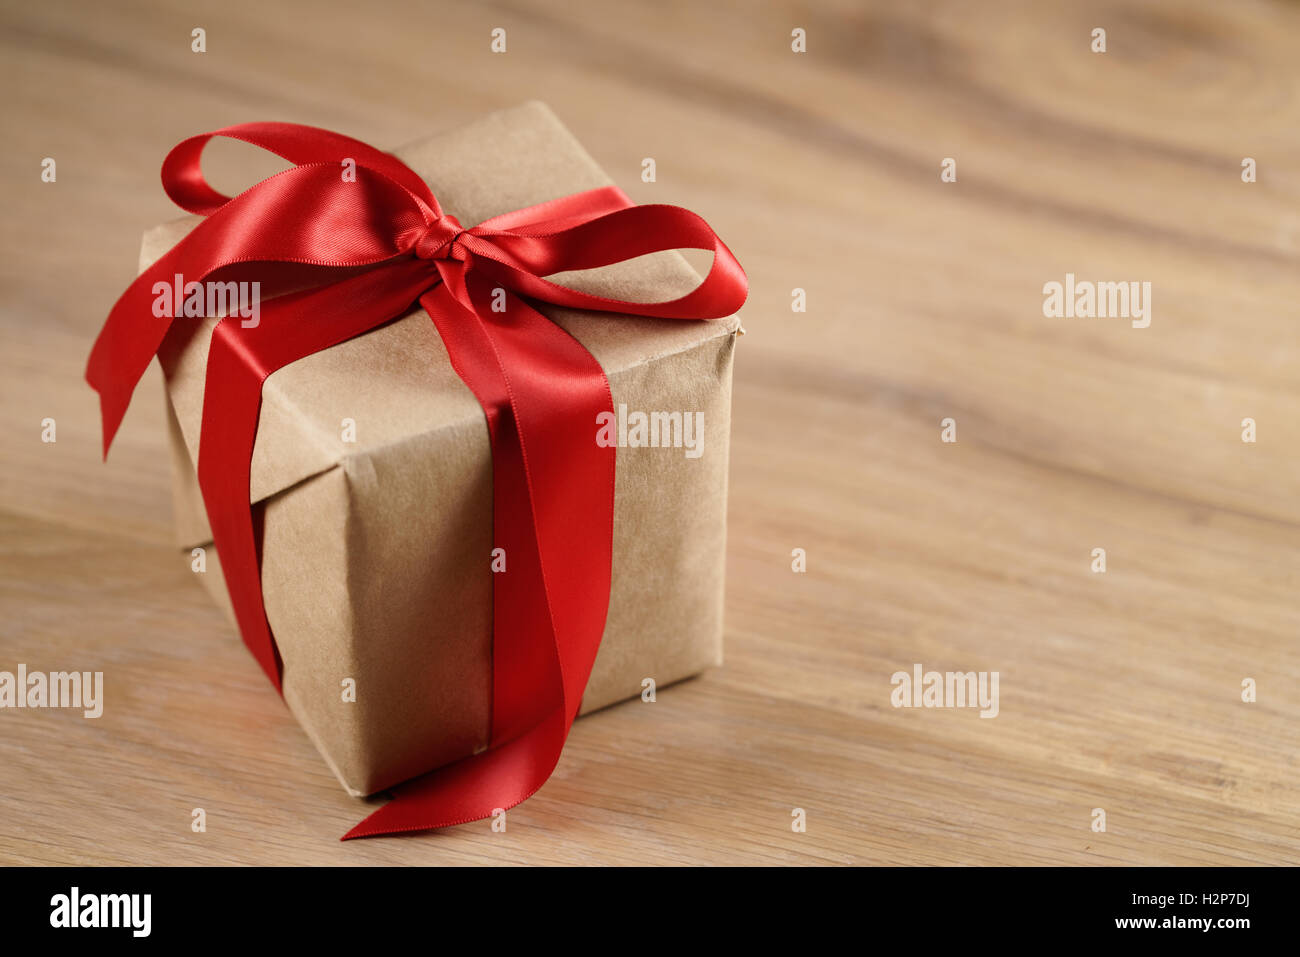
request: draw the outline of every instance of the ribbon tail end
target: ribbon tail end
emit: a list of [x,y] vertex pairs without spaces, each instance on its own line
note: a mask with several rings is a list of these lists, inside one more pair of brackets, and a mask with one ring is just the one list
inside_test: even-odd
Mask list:
[[117,404],[111,403],[107,391],[96,381],[94,356],[86,371],[84,378],[87,384],[96,392],[99,403],[102,442],[101,461],[106,462],[114,438],[126,411]]
[[101,392],[100,397],[102,445],[101,454],[101,461],[106,462],[108,458],[110,449],[122,418],[121,414],[114,414],[105,398]]
[[438,826],[431,824],[419,824],[399,819],[406,816],[403,798],[399,795],[390,802],[372,813],[356,825],[340,838],[341,842],[363,838],[396,834],[406,832],[436,830]]

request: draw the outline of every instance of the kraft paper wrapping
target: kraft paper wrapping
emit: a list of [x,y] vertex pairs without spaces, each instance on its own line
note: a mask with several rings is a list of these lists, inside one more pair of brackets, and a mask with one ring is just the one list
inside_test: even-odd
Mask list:
[[[285,701],[349,792],[370,794],[488,747],[490,730],[492,647],[492,467],[486,419],[476,399],[452,369],[436,328],[423,309],[276,372],[266,380],[252,465],[251,499],[263,522],[262,580],[267,614],[282,660]],[[721,663],[726,501],[732,360],[738,320],[676,321],[574,311],[542,305],[539,309],[576,337],[598,360],[608,376],[616,409],[702,412],[703,454],[691,459],[682,448],[618,448],[611,593],[606,628],[582,705],[582,714],[639,694],[647,676],[661,687]],[[393,151],[427,181],[444,208],[468,226],[495,215],[612,182],[544,104],[534,102],[486,116],[473,124]],[[207,571],[198,577],[234,620],[197,485],[196,467],[210,320],[171,335],[160,354],[167,388],[179,544],[207,547]],[[694,288],[700,277],[678,253],[649,256],[602,270],[552,278],[600,295],[643,302],[673,298]],[[141,252],[142,271],[199,221],[189,217],[148,231]],[[356,679],[356,703],[343,701],[342,682]],[[355,442],[343,442],[342,420],[355,421]]]

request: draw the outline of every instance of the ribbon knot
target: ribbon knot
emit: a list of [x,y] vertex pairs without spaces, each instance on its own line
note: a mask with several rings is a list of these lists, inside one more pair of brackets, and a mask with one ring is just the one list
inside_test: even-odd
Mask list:
[[412,249],[417,258],[429,260],[438,259],[445,259],[464,262],[466,257],[465,250],[456,240],[466,231],[455,217],[449,214],[444,214],[423,227]]

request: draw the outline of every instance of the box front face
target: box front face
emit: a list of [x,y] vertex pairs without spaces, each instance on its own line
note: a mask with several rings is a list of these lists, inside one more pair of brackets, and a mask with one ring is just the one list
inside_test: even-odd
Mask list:
[[[349,668],[356,679],[358,725],[329,723],[306,713],[312,709],[335,710],[340,674],[320,675],[322,646],[299,633],[285,653],[286,697],[305,721],[341,735],[337,740],[315,736],[350,789],[368,794],[482,749],[489,742],[492,675],[492,460],[485,420],[414,437],[373,454],[346,459],[340,471],[346,487],[347,512],[341,561],[345,564],[349,652],[328,666]],[[606,628],[583,703],[583,713],[640,694],[646,676],[661,686],[693,675],[720,661],[732,336],[722,336],[692,349],[655,359],[610,376],[615,406],[670,420],[662,447],[619,447],[614,528],[613,582]],[[292,673],[300,656],[306,671],[302,686],[322,699],[307,704]],[[268,512],[267,537],[280,534]],[[311,581],[303,577],[296,587],[310,592]],[[301,627],[301,616],[283,626]]]

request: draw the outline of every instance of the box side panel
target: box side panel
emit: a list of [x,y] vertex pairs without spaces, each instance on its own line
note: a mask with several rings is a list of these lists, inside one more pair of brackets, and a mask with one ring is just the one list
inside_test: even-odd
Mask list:
[[611,375],[614,405],[641,412],[698,413],[703,423],[698,458],[677,447],[618,448],[614,536],[613,581],[606,628],[582,705],[583,714],[642,692],[642,679],[651,677],[661,687],[721,663],[727,471],[729,450],[731,374],[735,337],[728,335]]

